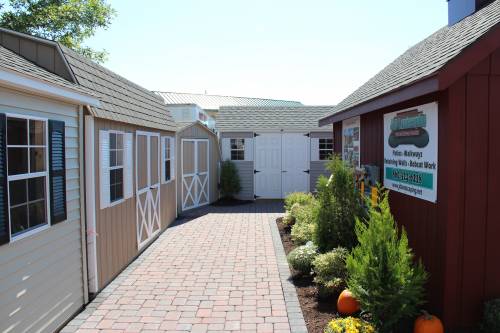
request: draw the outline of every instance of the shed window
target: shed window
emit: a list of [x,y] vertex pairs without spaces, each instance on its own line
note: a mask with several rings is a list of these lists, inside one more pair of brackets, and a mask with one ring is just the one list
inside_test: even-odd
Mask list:
[[6,129],[7,143],[7,160],[9,200],[10,234],[11,239],[21,236],[35,229],[48,225],[48,177],[47,120],[43,119],[8,116]]
[[331,138],[320,138],[319,141],[319,159],[322,160],[327,160],[333,153],[333,139]]
[[123,199],[123,192],[124,184],[123,180],[124,170],[124,165],[123,161],[124,149],[123,140],[124,134],[116,132],[110,132],[109,135],[110,148],[109,151],[109,157],[110,165],[109,163],[110,191],[110,202],[117,201]]
[[164,140],[165,140],[164,147],[164,162],[163,160],[164,166],[164,180],[167,182],[171,180],[172,178],[172,172],[171,165],[172,161],[171,142],[172,139],[169,137],[165,137]]
[[245,160],[245,140],[243,139],[231,139],[230,143],[231,153],[231,160]]

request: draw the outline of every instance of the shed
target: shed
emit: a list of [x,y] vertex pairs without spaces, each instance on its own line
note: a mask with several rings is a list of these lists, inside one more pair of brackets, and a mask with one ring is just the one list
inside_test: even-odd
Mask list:
[[[79,162],[83,157],[83,105],[98,106],[99,102],[90,91],[44,69],[36,64],[36,53],[30,62],[28,52],[34,44],[30,39],[22,42],[16,36],[0,32],[0,108],[0,332],[54,332],[82,308],[87,300],[86,276],[85,272],[86,260],[82,250],[85,246],[85,224],[83,176],[84,171]],[[3,46],[9,43],[12,47],[13,52]]]
[[471,328],[479,321],[484,301],[500,296],[500,267],[498,259],[500,251],[500,218],[496,209],[500,195],[500,178],[497,171],[500,160],[500,138],[497,134],[500,129],[500,1],[465,1],[449,0],[450,23],[410,49],[340,103],[334,112],[323,118],[319,124],[333,124],[335,151],[351,161],[357,161],[348,153],[358,148],[360,165],[370,164],[380,167],[384,185],[391,190],[390,197],[391,208],[396,220],[407,229],[410,244],[431,274],[427,292],[430,310],[441,316],[450,331]]
[[218,187],[219,183],[218,174],[221,157],[217,135],[200,121],[195,122],[177,123],[177,131],[176,135],[178,156],[180,156],[176,162],[177,168],[180,172],[179,179],[179,184],[177,190],[177,208],[178,212],[182,212],[215,202],[219,199],[219,192]]
[[330,106],[299,106],[295,107],[221,107],[216,124],[221,140],[222,160],[231,160],[236,164],[240,177],[242,189],[237,198],[244,199],[264,198],[269,199],[284,198],[288,193],[296,191],[314,191],[317,179],[322,174],[326,174],[325,163],[328,158],[333,152],[333,137],[330,129],[326,127],[322,128],[318,127],[318,119],[334,109]]
[[171,160],[170,152],[175,150],[175,124],[160,97],[63,46],[62,51],[71,71],[80,85],[92,90],[98,97],[102,106],[88,108],[85,118],[85,147],[87,230],[89,273],[89,291],[96,293],[109,283],[121,271],[176,218],[176,192],[175,165]]

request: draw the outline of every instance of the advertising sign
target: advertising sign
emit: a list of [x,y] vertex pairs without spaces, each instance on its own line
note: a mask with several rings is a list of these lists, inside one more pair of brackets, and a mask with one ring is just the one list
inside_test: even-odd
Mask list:
[[432,202],[436,202],[437,198],[438,143],[438,103],[431,103],[391,113],[384,115],[384,186],[389,189]]

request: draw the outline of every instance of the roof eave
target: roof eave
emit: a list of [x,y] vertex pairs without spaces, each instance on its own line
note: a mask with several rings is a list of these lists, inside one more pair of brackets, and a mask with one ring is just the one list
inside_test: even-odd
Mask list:
[[33,93],[80,105],[85,105],[99,107],[100,103],[96,97],[79,91],[78,90],[65,87],[32,77],[6,68],[0,67],[0,82],[2,85],[16,89]]
[[433,75],[433,76],[426,78],[399,89],[357,105],[348,109],[324,117],[319,120],[319,127],[350,118],[354,117],[387,107],[415,98],[427,95],[439,91],[439,84],[437,75]]

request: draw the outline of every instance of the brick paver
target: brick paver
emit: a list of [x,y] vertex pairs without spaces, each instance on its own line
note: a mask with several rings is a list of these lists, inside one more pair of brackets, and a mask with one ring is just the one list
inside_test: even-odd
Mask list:
[[168,229],[88,305],[85,310],[67,325],[61,332],[307,332],[294,288],[288,280],[290,274],[275,222],[276,217],[282,214],[282,202],[261,201],[256,203],[232,207],[209,207],[199,210]]

